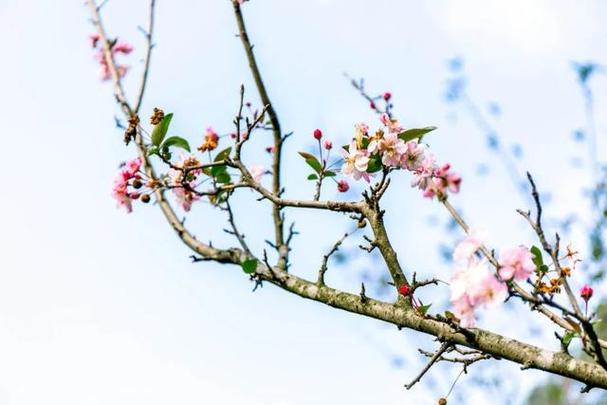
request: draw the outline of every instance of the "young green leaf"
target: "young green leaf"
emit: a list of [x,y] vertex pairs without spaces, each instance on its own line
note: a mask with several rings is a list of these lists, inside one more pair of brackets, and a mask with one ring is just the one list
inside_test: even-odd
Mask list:
[[426,305],[422,305],[417,308],[419,312],[423,315],[427,315],[426,314],[431,306],[433,304],[428,304]]
[[246,274],[250,274],[254,273],[257,267],[258,263],[257,259],[247,259],[241,263],[241,266],[243,270]]
[[533,246],[530,248],[530,252],[531,252],[533,256],[532,260],[535,265],[539,268],[543,265],[543,259],[541,251],[537,246]]
[[318,173],[320,174],[322,171],[322,166],[321,164],[315,156],[309,153],[303,152],[298,152],[305,160],[308,165]]
[[172,136],[168,138],[167,138],[162,145],[162,147],[168,147],[173,146],[181,148],[190,152],[190,147],[188,141],[183,138],[176,136]]
[[334,171],[328,170],[324,172],[324,176],[327,177],[335,177],[336,175],[336,173]]
[[434,126],[429,126],[427,127],[421,128],[417,128],[409,129],[405,131],[398,134],[398,137],[406,142],[411,141],[411,140],[420,138],[424,135],[438,128]]
[[227,148],[219,152],[215,157],[214,161],[216,162],[224,160],[229,157],[232,148],[231,147],[227,147]]
[[165,115],[161,121],[155,126],[152,132],[151,137],[152,144],[156,146],[160,146],[166,135],[168,131],[169,126],[172,119],[173,113],[170,113]]
[[310,180],[314,180],[318,179],[318,176],[315,174],[312,174],[308,175],[307,179]]

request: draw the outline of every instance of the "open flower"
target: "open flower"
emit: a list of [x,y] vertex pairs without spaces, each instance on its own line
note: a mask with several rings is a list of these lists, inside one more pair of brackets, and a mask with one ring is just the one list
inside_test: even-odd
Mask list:
[[427,150],[423,144],[419,144],[416,140],[412,140],[406,143],[406,148],[405,152],[401,156],[401,160],[400,164],[402,168],[410,171],[414,171],[418,169],[422,164],[425,158],[425,154]]
[[534,271],[536,267],[532,259],[533,257],[530,251],[524,246],[520,246],[504,250],[500,255],[499,268],[498,272],[501,278],[505,280],[515,279],[518,280],[526,280]]
[[475,252],[479,249],[483,242],[486,236],[484,232],[476,230],[470,230],[466,238],[459,242],[455,248],[453,254],[453,260],[456,262],[464,262],[470,260],[473,256]]
[[[386,134],[378,141],[376,147],[382,157],[382,163],[386,166],[399,166],[403,155],[407,149],[405,142],[403,140],[399,139],[396,133],[391,132]],[[371,149],[374,141],[369,144],[369,149]]]
[[350,144],[348,152],[342,149],[342,153],[344,158],[344,162],[342,166],[342,173],[345,175],[352,175],[355,180],[358,180],[363,177],[368,183],[370,180],[370,176],[366,171],[368,167],[369,159],[367,150],[362,149],[358,149],[357,143],[354,141]]
[[112,196],[118,203],[118,207],[124,207],[128,213],[132,212],[132,200],[139,198],[139,194],[136,192],[129,192],[129,181],[134,180],[138,180],[142,177],[139,172],[142,162],[140,158],[135,158],[125,163],[115,178],[112,190]]
[[506,284],[496,278],[494,274],[489,271],[486,259],[479,259],[472,257],[468,262],[463,265],[458,265],[456,268],[450,284],[451,294],[451,301],[453,305],[454,313],[460,320],[461,327],[472,327],[475,321],[474,312],[478,307],[493,308],[506,299],[507,295],[507,288]]

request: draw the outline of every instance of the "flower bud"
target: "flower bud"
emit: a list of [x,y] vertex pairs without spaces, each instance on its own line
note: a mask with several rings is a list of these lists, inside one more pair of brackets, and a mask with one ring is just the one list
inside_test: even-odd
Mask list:
[[593,293],[593,289],[587,284],[585,284],[580,290],[580,295],[584,301],[588,302],[588,300],[592,297]]
[[375,103],[373,102],[375,101],[370,101],[370,104],[369,105],[371,109],[375,109],[376,107]]
[[325,140],[324,143],[324,148],[327,150],[331,150],[333,146],[332,142],[329,140]]
[[390,100],[392,96],[390,92],[385,92],[383,95],[383,99],[386,101],[389,101]]
[[318,140],[320,140],[322,137],[322,131],[319,129],[315,129],[313,133],[313,137]]
[[409,294],[411,289],[409,285],[407,284],[402,284],[398,289],[398,291],[401,295],[406,296]]
[[349,185],[347,181],[342,179],[343,180],[339,180],[337,184],[337,188],[339,192],[347,192],[349,189]]

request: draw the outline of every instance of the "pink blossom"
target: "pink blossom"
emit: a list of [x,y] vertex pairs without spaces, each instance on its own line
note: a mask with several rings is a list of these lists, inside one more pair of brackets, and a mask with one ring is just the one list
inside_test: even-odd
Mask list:
[[340,192],[347,192],[349,189],[349,185],[347,181],[343,179],[337,182],[337,190]]
[[114,185],[112,189],[112,196],[118,203],[118,207],[125,207],[127,213],[132,213],[132,208],[131,199],[128,194],[128,179],[125,179],[124,173],[121,171],[116,177],[114,181]]
[[500,256],[499,267],[498,273],[503,280],[508,280],[512,279],[521,280],[526,280],[533,273],[536,268],[532,260],[532,254],[527,248],[523,246],[511,248],[503,251]]
[[414,171],[418,169],[422,164],[424,160],[426,151],[426,147],[422,144],[418,144],[417,140],[412,140],[406,143],[406,151],[402,154],[400,163],[402,168],[410,171]]
[[328,140],[325,140],[323,145],[326,150],[331,150],[333,146],[333,145],[332,141],[331,141],[327,139]]
[[453,260],[456,262],[464,262],[470,260],[473,256],[475,252],[479,249],[483,242],[485,238],[485,233],[480,231],[474,230],[470,230],[466,238],[459,242],[455,248],[453,254]]
[[260,182],[261,178],[265,173],[263,166],[255,164],[250,166],[249,171],[255,182]]
[[373,151],[376,147],[382,155],[382,163],[386,166],[399,166],[403,155],[407,149],[406,145],[403,140],[399,139],[396,133],[391,132],[385,135],[378,141],[373,140],[369,145],[369,151]]
[[368,183],[370,180],[370,176],[366,171],[368,167],[369,159],[368,154],[366,150],[359,150],[355,141],[350,144],[348,152],[342,149],[342,153],[344,157],[344,162],[342,166],[342,173],[345,175],[352,175],[355,180],[358,180],[363,177]]
[[382,113],[380,116],[380,121],[388,128],[389,132],[394,133],[398,133],[403,131],[403,128],[399,126],[399,121],[395,119],[391,119],[388,115],[387,113]]
[[175,196],[178,202],[181,206],[183,210],[187,212],[191,209],[193,202],[200,200],[200,196],[199,196],[191,191],[190,188],[193,189],[195,185],[193,181],[185,184],[184,186],[182,183],[182,171],[173,169],[169,169],[168,174],[170,181],[170,185],[175,186],[172,189]]
[[124,169],[128,172],[130,176],[134,177],[139,171],[142,163],[141,158],[138,157],[129,161],[125,163]]
[[506,299],[507,295],[507,288],[506,284],[497,279],[488,269],[488,262],[484,259],[478,259],[473,257],[463,266],[457,266],[450,283],[451,295],[451,301],[454,307],[454,313],[460,320],[461,327],[472,327],[475,321],[474,314],[475,309],[480,307],[489,308],[493,308]]
[[117,54],[115,53],[129,54],[133,51],[133,47],[129,44],[121,41],[122,42],[117,42],[112,48],[112,53]]
[[411,184],[413,187],[417,187],[422,190],[424,190],[427,188],[432,177],[436,166],[435,159],[434,155],[430,153],[425,153],[422,160],[414,171],[414,178]]
[[139,193],[135,192],[129,192],[128,190],[129,180],[134,179],[138,179],[141,177],[139,171],[142,163],[140,158],[135,158],[125,163],[115,178],[112,190],[112,197],[117,201],[119,206],[124,206],[128,213],[132,212],[132,205],[131,200],[139,198]]

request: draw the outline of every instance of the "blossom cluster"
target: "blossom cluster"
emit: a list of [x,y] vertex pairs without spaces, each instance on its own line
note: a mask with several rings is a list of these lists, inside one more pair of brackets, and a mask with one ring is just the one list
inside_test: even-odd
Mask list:
[[[100,38],[99,34],[93,34],[89,36],[89,38],[92,48],[96,49],[97,53],[95,57],[100,66],[100,76],[103,81],[110,80],[111,76],[109,65],[105,56],[103,44],[99,44]],[[121,41],[117,41],[113,43],[112,42],[110,50],[113,56],[120,54],[128,55],[133,51],[133,47],[128,43]],[[129,66],[122,64],[117,64],[116,67],[119,77],[123,77],[127,72]]]
[[171,168],[167,174],[169,179],[168,184],[172,189],[178,202],[184,211],[190,211],[192,204],[201,198],[194,192],[197,177],[202,173],[202,170],[198,168],[201,163],[195,156],[182,156],[176,164],[177,169]]
[[475,309],[480,308],[494,308],[506,299],[508,293],[507,281],[515,280],[527,280],[536,269],[531,252],[526,247],[522,246],[506,249],[500,255],[497,273],[490,270],[489,262],[484,258],[480,258],[477,254],[482,244],[482,236],[476,232],[472,232],[456,246],[453,255],[455,266],[455,271],[451,279],[450,288],[454,315],[460,319],[460,325],[464,327],[473,327],[475,322]]
[[142,163],[140,158],[136,158],[125,163],[115,178],[112,190],[112,195],[120,207],[125,207],[128,213],[132,212],[132,200],[140,199],[144,202],[149,202],[150,198],[148,194],[143,194],[136,190],[140,189],[143,185],[140,169]]
[[384,112],[380,117],[382,127],[371,133],[368,126],[364,123],[356,124],[355,129],[355,135],[351,143],[343,149],[342,153],[344,160],[342,167],[342,174],[353,177],[356,181],[362,179],[369,182],[374,173],[384,168],[389,169],[403,169],[413,173],[412,187],[416,187],[423,191],[424,197],[442,199],[446,198],[447,192],[458,193],[462,177],[450,171],[450,164],[438,165],[434,156],[427,147],[415,138],[409,140],[402,134],[406,133],[397,120],[391,118]]

